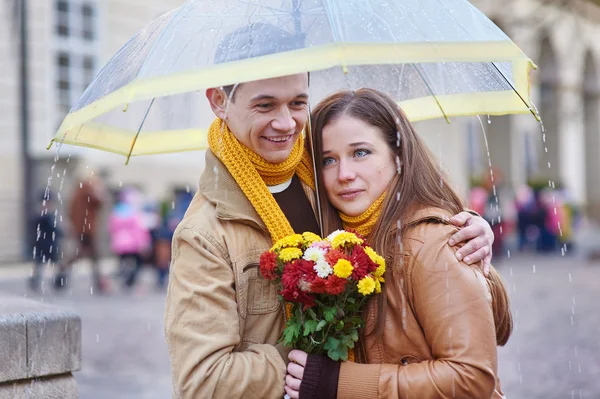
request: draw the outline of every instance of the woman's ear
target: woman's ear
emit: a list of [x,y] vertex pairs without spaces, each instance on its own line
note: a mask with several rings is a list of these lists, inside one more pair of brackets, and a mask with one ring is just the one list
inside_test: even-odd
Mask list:
[[229,101],[228,97],[222,89],[218,88],[210,88],[206,90],[206,96],[209,102],[211,108],[214,114],[219,118],[224,120],[226,117],[227,102]]

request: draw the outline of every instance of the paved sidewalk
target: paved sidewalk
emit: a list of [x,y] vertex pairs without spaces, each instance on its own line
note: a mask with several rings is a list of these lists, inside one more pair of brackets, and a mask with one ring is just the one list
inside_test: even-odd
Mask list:
[[[516,323],[514,333],[506,347],[499,349],[499,362],[502,385],[508,399],[552,399],[556,398],[595,399],[600,398],[600,270],[600,262],[592,263],[573,257],[556,256],[542,257],[514,257],[497,266],[508,286]],[[144,270],[140,284],[131,292],[126,292],[117,284],[113,284],[111,294],[103,296],[90,295],[90,280],[86,266],[77,266],[75,284],[61,294],[48,290],[42,295],[32,295],[27,291],[24,278],[28,273],[28,266],[21,266],[8,270],[0,267],[0,289],[69,308],[79,313],[83,323],[83,370],[75,374],[82,399],[171,398],[169,360],[163,332],[164,292],[157,292],[154,288],[155,277],[151,270]],[[103,265],[106,272],[115,267],[107,260]]]

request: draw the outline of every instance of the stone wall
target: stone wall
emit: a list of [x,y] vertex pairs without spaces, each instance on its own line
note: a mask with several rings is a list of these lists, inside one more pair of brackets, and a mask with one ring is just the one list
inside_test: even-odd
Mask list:
[[0,399],[43,398],[69,399],[78,397],[76,382],[71,372],[81,369],[81,321],[78,315],[71,311],[25,299],[0,293],[0,360]]

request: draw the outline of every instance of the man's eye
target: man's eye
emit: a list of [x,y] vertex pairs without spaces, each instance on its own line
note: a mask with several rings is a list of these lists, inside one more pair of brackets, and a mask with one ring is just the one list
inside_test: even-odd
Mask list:
[[256,104],[257,108],[263,109],[267,109],[271,107],[271,104],[267,103],[263,103],[259,104]]
[[303,107],[307,105],[307,102],[305,101],[294,101],[292,104],[293,106],[298,107]]
[[357,157],[363,157],[367,155],[371,154],[371,151],[364,149],[359,149],[355,151],[354,155]]

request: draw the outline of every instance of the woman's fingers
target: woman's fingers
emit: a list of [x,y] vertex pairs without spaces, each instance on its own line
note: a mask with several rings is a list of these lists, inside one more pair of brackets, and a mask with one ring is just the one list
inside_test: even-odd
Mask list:
[[298,379],[293,377],[292,375],[288,374],[285,379],[286,385],[294,390],[299,391],[301,383],[301,380]]

